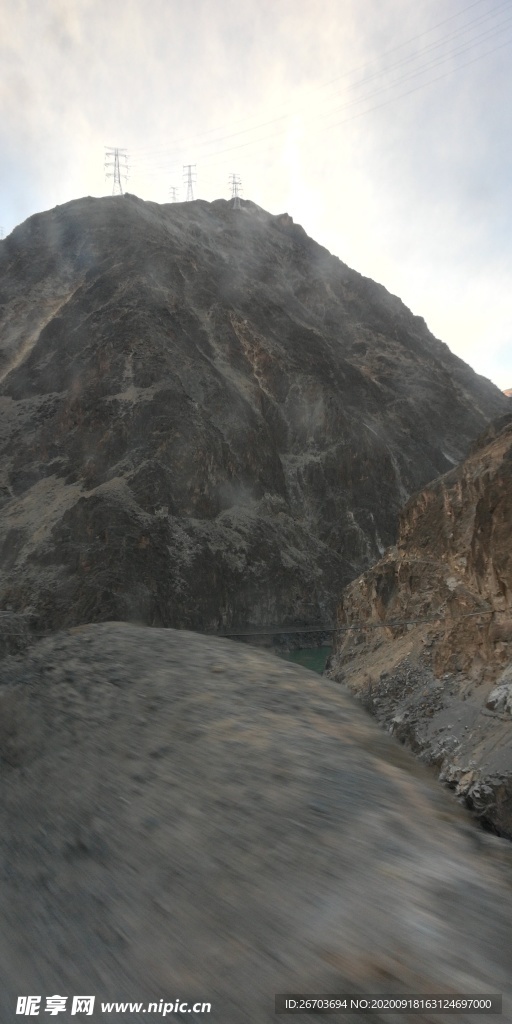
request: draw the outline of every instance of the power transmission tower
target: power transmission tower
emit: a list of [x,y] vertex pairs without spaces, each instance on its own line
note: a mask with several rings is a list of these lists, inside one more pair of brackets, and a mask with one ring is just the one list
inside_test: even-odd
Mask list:
[[177,195],[178,191],[177,187],[171,186],[169,189],[169,193],[171,200],[173,203],[178,201],[177,199]]
[[0,226],[0,239],[3,239],[4,235],[4,230],[2,226]]
[[196,165],[192,165],[183,165],[183,175],[187,185],[186,202],[194,200],[193,189],[193,184],[196,179],[196,170],[195,172]]
[[[106,149],[105,158],[105,164],[106,178],[113,177],[113,186],[112,195],[123,195],[123,190],[121,182],[122,177],[126,181],[128,177],[128,167],[127,162],[126,149],[113,148],[111,149]],[[112,172],[107,172],[107,168],[112,168]]]
[[239,176],[234,173],[230,174],[229,182],[231,187],[231,191],[233,202],[233,209],[241,209],[239,194],[239,191],[241,191],[241,180]]

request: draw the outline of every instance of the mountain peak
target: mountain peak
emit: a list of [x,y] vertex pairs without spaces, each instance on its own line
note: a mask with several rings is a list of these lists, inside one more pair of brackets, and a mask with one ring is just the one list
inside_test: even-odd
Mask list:
[[246,199],[238,211],[226,200],[159,205],[128,194],[120,197],[84,198],[28,218],[0,246],[0,408],[1,529],[5,538],[0,606],[32,610],[42,627],[116,618],[203,630],[274,624],[316,625],[330,621],[340,589],[396,539],[397,512],[411,493],[458,462],[487,422],[508,407],[508,399],[451,353],[399,299],[332,256],[286,214],[274,216]]

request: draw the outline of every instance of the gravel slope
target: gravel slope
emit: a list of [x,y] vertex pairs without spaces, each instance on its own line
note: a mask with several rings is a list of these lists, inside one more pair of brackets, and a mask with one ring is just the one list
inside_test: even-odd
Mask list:
[[[148,1014],[100,1014],[99,1000],[212,1000],[212,1014],[197,1019],[228,1023],[273,1021],[275,992],[389,992],[426,991],[505,992],[503,1020],[512,1020],[510,961],[512,906],[510,846],[483,833],[398,743],[384,734],[340,686],[255,649],[184,632],[113,623],[77,627],[39,642],[22,657],[8,657],[1,663],[0,712],[1,798],[0,807],[0,1020],[14,1021],[17,994],[94,994],[98,1000],[94,1020],[146,1021],[162,1017]],[[60,1014],[60,1021],[82,1019]]]

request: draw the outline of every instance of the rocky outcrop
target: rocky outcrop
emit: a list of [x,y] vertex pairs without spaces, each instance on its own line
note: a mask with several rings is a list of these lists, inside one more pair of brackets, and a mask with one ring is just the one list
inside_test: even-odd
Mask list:
[[128,196],[78,200],[31,218],[0,243],[0,466],[1,609],[29,616],[39,630],[111,618],[211,630],[248,625],[315,625],[329,623],[340,588],[370,564],[395,540],[398,510],[410,493],[457,462],[481,429],[509,401],[431,335],[423,321],[383,288],[355,273],[313,241],[289,216],[271,216],[250,202],[237,212],[225,201],[159,205]]
[[439,771],[441,779],[448,783],[488,827],[512,839],[512,414],[495,422],[474,445],[466,462],[417,493],[401,513],[398,543],[373,568],[345,589],[338,614],[340,628],[328,672],[335,679],[344,680],[385,725]]
[[[275,993],[446,994],[502,993],[504,1018],[509,1021],[512,998],[510,967],[512,896],[508,843],[483,833],[398,742],[383,733],[339,687],[311,673],[241,645],[182,632],[107,623],[56,634],[33,647],[26,657],[3,661],[0,691],[0,914],[0,1018],[11,1022],[20,993],[41,995],[41,1015],[45,1014],[45,994],[67,995],[69,1012],[73,993],[95,995],[94,1020],[136,1023],[149,1018],[148,1003],[211,1002],[211,1024],[274,1022]],[[374,1021],[452,1022],[453,1014],[371,1014]],[[140,1012],[101,1013],[101,1001],[134,1001],[144,1004]],[[194,1022],[207,1017],[186,1010],[169,1016]],[[461,1009],[456,1020],[469,1024],[475,1017]]]

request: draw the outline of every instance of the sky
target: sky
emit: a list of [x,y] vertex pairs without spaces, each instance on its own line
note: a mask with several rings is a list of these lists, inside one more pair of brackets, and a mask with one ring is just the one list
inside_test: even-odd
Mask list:
[[274,214],[288,212],[313,238],[354,269],[379,282],[403,300],[449,348],[503,390],[512,386],[512,0],[122,0],[3,0],[0,11],[0,227],[4,236],[30,215],[86,195],[112,194],[108,150],[126,150],[127,179],[120,182],[126,191],[159,203],[186,198],[185,165],[194,166],[194,197],[209,200],[230,196],[229,175],[241,178],[241,194]]

